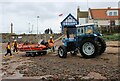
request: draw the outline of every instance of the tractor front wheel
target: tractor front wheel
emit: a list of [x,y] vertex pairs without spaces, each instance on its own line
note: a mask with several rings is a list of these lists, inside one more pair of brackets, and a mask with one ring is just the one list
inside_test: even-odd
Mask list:
[[58,50],[58,54],[60,58],[66,58],[67,56],[67,51],[65,46],[63,45],[59,47]]
[[81,42],[80,47],[80,51],[81,55],[85,58],[92,58],[98,55],[99,55],[98,46],[96,42],[95,43],[93,39],[85,39]]

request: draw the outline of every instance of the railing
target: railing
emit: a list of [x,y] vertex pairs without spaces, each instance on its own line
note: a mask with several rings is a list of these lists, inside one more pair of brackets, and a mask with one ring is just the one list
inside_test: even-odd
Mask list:
[[100,33],[105,33],[108,34],[106,33],[110,34],[115,33],[119,33],[120,31],[120,25],[116,25],[118,26],[102,26],[98,29],[102,32]]

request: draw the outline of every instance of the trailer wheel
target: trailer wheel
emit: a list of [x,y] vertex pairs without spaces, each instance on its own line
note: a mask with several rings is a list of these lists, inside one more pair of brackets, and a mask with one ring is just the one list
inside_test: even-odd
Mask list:
[[43,51],[42,54],[42,55],[46,55],[47,53],[47,51]]
[[25,56],[28,57],[31,55],[28,53],[26,53]]
[[66,58],[67,56],[67,51],[65,46],[63,45],[59,47],[58,50],[58,54],[60,58]]
[[85,58],[93,58],[97,56],[99,54],[98,47],[97,43],[93,41],[95,40],[91,39],[85,39],[81,42],[80,47],[80,51],[81,55]]
[[31,53],[31,57],[35,57],[36,53],[32,52],[34,53]]

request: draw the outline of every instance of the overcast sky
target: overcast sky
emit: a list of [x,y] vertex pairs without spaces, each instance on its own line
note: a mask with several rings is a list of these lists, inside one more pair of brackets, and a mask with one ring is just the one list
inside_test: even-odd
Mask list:
[[[76,19],[77,14],[76,11],[79,5],[81,11],[82,10],[87,11],[88,8],[103,8],[112,7],[117,8],[118,6],[118,1],[120,0],[108,0],[104,1],[104,0],[99,1],[93,0],[42,0],[44,1],[38,0],[18,0],[1,0],[0,3],[0,22],[0,33],[4,32],[5,33],[9,33],[10,31],[10,23],[13,23],[13,27],[14,33],[28,33],[29,31],[29,26],[31,31],[33,26],[33,33],[37,33],[37,16],[39,16],[38,21],[39,33],[43,33],[45,29],[50,28],[55,32],[60,32],[60,23],[70,12]],[[64,15],[60,17],[57,15],[62,14]]]

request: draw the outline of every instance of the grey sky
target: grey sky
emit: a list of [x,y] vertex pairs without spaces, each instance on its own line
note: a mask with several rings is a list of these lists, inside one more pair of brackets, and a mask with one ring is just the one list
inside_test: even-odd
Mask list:
[[[87,10],[88,6],[90,8],[102,8],[113,7],[117,8],[118,6],[118,0],[110,0],[110,2],[97,2],[93,0],[91,1],[88,0],[88,4],[87,5],[87,0],[83,1],[79,1],[75,0],[75,1],[72,0],[64,2],[64,1],[59,2],[58,0],[54,2],[55,1],[45,0],[45,2],[39,2],[36,0],[24,1],[20,0],[22,1],[13,0],[10,2],[9,2],[5,0],[0,2],[0,11],[3,13],[0,13],[0,17],[2,20],[2,21],[0,20],[0,32],[10,32],[10,23],[12,22],[14,25],[14,32],[17,33],[28,33],[29,26],[28,23],[30,23],[30,29],[32,29],[32,24],[33,26],[33,33],[36,33],[37,31],[37,16],[39,16],[40,17],[38,21],[40,22],[38,24],[39,28],[39,32],[43,33],[43,32],[46,28],[50,28],[53,29],[54,32],[59,32],[60,30],[60,22],[70,13],[74,16],[76,17],[77,7],[80,6],[80,10]],[[64,15],[61,17],[57,16],[62,13]]]

